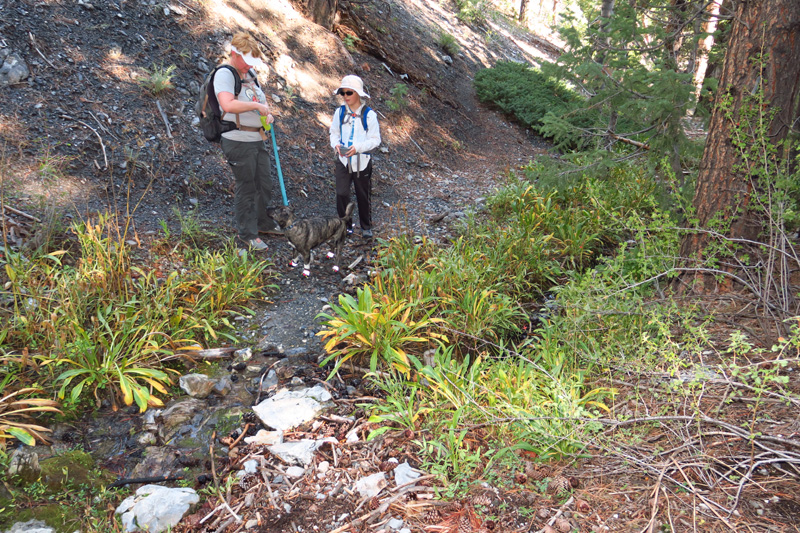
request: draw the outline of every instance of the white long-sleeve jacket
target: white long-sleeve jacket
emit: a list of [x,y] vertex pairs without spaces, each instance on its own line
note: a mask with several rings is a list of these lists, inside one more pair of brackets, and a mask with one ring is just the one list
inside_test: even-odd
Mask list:
[[354,114],[349,108],[345,108],[347,113],[342,124],[340,120],[341,106],[335,111],[330,128],[330,145],[335,150],[338,145],[355,146],[357,154],[349,158],[339,157],[340,161],[353,172],[365,170],[372,157],[367,153],[378,147],[381,143],[380,130],[376,111],[372,110],[366,115],[367,121],[367,132],[363,129],[361,113],[365,107],[363,103]]

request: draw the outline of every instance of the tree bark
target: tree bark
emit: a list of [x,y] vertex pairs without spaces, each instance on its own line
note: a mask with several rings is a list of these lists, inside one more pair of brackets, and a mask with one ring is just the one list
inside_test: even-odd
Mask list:
[[333,28],[336,14],[338,7],[338,0],[305,0],[309,15],[312,21],[329,30]]
[[[773,144],[784,140],[791,129],[797,112],[797,100],[800,87],[800,3],[796,0],[752,0],[739,2],[733,22],[732,29],[700,169],[693,203],[700,228],[711,228],[713,219],[728,224],[727,237],[757,240],[765,222],[753,206],[754,179],[742,169],[740,155],[731,141],[732,129],[738,121],[745,100],[761,89],[767,109],[777,112],[768,127],[768,134]],[[681,257],[701,261],[710,238],[707,233],[699,232],[685,236],[681,248]],[[709,292],[718,288],[711,278],[704,278],[702,283],[695,283],[692,289],[696,292]],[[729,101],[728,112],[721,107],[722,100]],[[789,157],[785,152],[778,157]]]
[[519,9],[518,20],[519,22],[523,22],[526,20],[527,16],[528,4],[528,0],[520,0],[520,5]]
[[712,0],[707,9],[708,14],[708,18],[703,25],[703,33],[707,35],[699,41],[698,52],[694,74],[695,97],[699,101],[708,66],[708,55],[714,43],[714,38],[713,34],[716,30],[719,19],[720,11],[722,0]]

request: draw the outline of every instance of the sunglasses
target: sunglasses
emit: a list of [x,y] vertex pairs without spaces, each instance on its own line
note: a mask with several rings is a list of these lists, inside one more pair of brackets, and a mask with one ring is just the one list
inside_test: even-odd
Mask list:
[[354,93],[354,91],[347,91],[339,90],[338,93],[340,95],[352,96]]

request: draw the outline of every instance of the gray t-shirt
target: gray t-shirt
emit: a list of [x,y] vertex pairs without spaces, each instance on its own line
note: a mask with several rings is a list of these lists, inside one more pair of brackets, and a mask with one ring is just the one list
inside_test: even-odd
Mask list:
[[[255,79],[250,72],[242,80],[242,88],[237,98],[240,101],[266,103],[266,99],[262,89],[255,83]],[[218,100],[220,92],[228,92],[235,95],[235,81],[233,73],[228,69],[219,69],[214,77],[214,90]],[[225,139],[246,142],[258,141],[262,140],[259,132],[234,130],[221,134]],[[261,127],[260,114],[255,110],[239,113],[239,122],[241,126]],[[223,113],[222,120],[236,122],[236,114],[230,113]]]

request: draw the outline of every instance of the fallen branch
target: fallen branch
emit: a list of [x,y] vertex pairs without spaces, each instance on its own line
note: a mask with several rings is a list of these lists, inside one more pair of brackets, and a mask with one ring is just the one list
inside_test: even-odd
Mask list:
[[102,138],[96,129],[91,126],[85,122],[78,120],[75,121],[79,123],[90,129],[97,136],[101,146],[104,158],[104,169],[109,167],[105,146]]
[[119,487],[131,484],[152,483],[156,483],[168,481],[183,480],[185,476],[171,476],[168,475],[164,476],[160,476],[137,478],[120,479],[112,483],[105,488],[109,489],[115,487]]
[[25,217],[38,223],[41,223],[41,220],[34,216],[6,205],[3,205],[2,208],[3,211],[8,211],[14,214]]
[[173,138],[168,120],[168,118],[163,110],[159,100],[156,98],[156,103],[158,110],[165,125],[168,138]]

